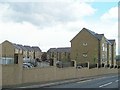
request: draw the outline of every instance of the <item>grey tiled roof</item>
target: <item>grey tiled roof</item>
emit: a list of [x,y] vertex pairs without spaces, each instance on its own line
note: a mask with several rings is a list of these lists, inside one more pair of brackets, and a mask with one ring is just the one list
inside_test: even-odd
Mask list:
[[22,48],[16,44],[13,44],[13,46],[17,49],[22,50]]
[[32,47],[28,46],[23,46],[29,51],[34,51],[34,49]]
[[104,35],[105,34],[95,34],[95,37],[100,40],[101,40]]
[[84,29],[86,30],[90,33],[96,38],[99,40],[101,40],[104,35],[105,34],[99,34],[92,31],[85,28]]
[[108,44],[112,45],[112,44],[109,40],[105,38],[105,39],[107,43]]
[[107,40],[113,45],[115,43],[115,39],[111,40]]
[[64,47],[62,48],[51,48],[47,51],[50,52],[70,52],[71,48],[69,47]]
[[41,53],[41,49],[40,48],[36,46],[32,46],[33,50],[36,51],[40,51]]
[[70,47],[67,47],[63,48],[57,48],[57,52],[70,52],[71,48]]
[[56,52],[56,49],[58,48],[51,48],[46,52]]
[[104,36],[104,34],[98,34],[90,30],[86,29],[87,30],[94,36],[99,40],[101,40],[103,36],[104,37],[105,37],[105,39],[108,45],[109,43],[111,46],[111,42]]
[[108,45],[109,43],[110,45],[114,43],[115,41],[116,40],[111,40],[111,41],[106,38],[105,38],[104,34],[99,34],[92,31],[88,29],[84,28],[70,41],[72,41],[82,30],[86,30],[87,31],[97,39],[100,40],[104,37]]
[[18,46],[22,48],[22,50],[27,51],[27,47],[26,49],[23,45],[17,44]]

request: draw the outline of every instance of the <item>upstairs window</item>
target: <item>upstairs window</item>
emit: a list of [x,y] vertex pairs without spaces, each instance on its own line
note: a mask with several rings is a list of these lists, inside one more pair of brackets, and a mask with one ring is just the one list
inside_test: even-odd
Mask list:
[[87,43],[83,43],[83,46],[87,46]]
[[87,54],[83,54],[83,57],[87,57]]
[[103,42],[102,47],[102,51],[105,51],[105,44]]

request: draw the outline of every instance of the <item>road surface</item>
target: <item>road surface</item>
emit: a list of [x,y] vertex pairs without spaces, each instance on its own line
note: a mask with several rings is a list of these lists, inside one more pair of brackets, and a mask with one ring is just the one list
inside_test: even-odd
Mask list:
[[54,85],[46,87],[44,88],[118,88],[119,87],[118,83],[119,85],[119,80],[120,76],[118,79],[118,75],[105,75],[105,76],[97,78],[87,80],[83,81],[79,81],[71,83],[69,83],[58,85]]

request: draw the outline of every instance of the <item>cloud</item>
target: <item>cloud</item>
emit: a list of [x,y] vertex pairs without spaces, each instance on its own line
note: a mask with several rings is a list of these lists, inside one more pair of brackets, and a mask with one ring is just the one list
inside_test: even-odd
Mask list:
[[105,13],[101,16],[101,20],[107,21],[116,19],[117,21],[118,17],[118,7],[112,7],[109,11]]
[[21,2],[19,3],[1,3],[2,6],[4,6],[0,8],[1,14],[1,16],[0,16],[3,21],[12,21],[20,23],[25,22],[23,21],[29,22],[33,24],[41,27],[55,25],[56,23],[63,22],[67,22],[77,20],[82,18],[86,16],[89,16],[95,13],[96,10],[90,6],[90,4],[78,2],[70,3],[66,3],[50,2],[52,3],[48,2],[32,3],[31,2],[27,3]]
[[19,23],[9,22],[10,23],[6,22],[0,22],[0,36],[3,36],[0,39],[1,42],[5,41],[3,40],[8,40],[14,43],[26,45],[36,46],[36,45],[40,47],[43,51],[47,51],[49,48],[54,47],[65,47],[70,46],[70,41],[72,38],[76,33],[77,32],[70,32],[65,30],[63,31],[59,29],[65,29],[62,27],[59,28],[59,26],[47,28],[47,27],[43,30],[39,30],[39,28],[38,28],[32,24],[28,22]]
[[[98,31],[104,32],[106,36],[107,37],[109,38],[107,39],[116,39],[116,48],[117,52],[116,50],[117,54],[120,52],[119,46],[117,45],[119,45],[119,41],[118,36],[119,35],[118,28],[118,7],[114,7],[110,8],[107,12],[106,10],[106,13],[103,14],[100,19],[101,19],[100,24],[99,22],[100,27]],[[97,27],[99,27],[98,25]]]
[[8,40],[14,43],[16,43],[26,45],[36,45],[40,47],[43,51],[47,51],[49,48],[56,47],[64,47],[71,46],[70,44],[70,40],[84,27],[85,27],[98,33],[104,33],[105,35],[108,39],[117,38],[117,23],[112,21],[111,18],[109,23],[103,22],[105,21],[105,17],[103,20],[103,21],[96,22],[85,20],[86,16],[89,16],[87,17],[94,15],[97,11],[97,9],[93,8],[90,4],[77,1],[73,1],[75,2],[65,2],[67,3],[59,2],[51,2],[53,3],[48,2],[30,3],[32,2],[26,3],[21,2],[17,3],[0,3],[0,36],[3,36],[0,38],[0,42],[1,42],[7,39]]
[[73,1],[82,2],[119,2],[119,0],[16,0],[18,1],[14,0],[1,0],[1,2],[75,2]]

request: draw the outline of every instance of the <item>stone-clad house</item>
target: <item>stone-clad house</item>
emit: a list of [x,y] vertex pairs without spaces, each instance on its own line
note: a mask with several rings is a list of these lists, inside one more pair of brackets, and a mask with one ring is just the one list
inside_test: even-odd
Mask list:
[[114,60],[116,55],[115,50],[116,52],[115,46],[116,48],[115,41],[114,39],[114,44],[103,35],[105,34],[99,34],[85,28],[84,28],[70,41],[71,43],[71,60],[75,60],[77,64],[87,64],[87,63],[91,64],[102,65],[104,66],[110,64],[108,65],[113,65],[116,63],[113,63],[113,59]]
[[34,49],[32,47],[24,45],[26,46],[24,46],[27,50],[27,58],[34,59]]
[[18,46],[22,48],[22,50],[23,58],[27,58],[28,56],[28,52],[27,47],[26,49],[23,45],[17,44]]
[[3,42],[0,44],[0,64],[17,64],[18,62],[18,55],[22,55],[23,57],[23,59],[29,59],[33,60],[34,59],[35,60],[37,58],[41,59],[42,52],[39,47],[37,47],[31,46],[33,47],[29,46],[24,46],[19,44],[15,44],[11,42],[10,42],[7,40]]
[[34,51],[34,57],[32,58],[37,59],[41,59],[42,54],[42,50],[37,46],[32,46],[32,47]]
[[0,44],[1,48],[0,49],[1,50],[0,53],[1,57],[0,55],[0,64],[18,64],[18,55],[23,53],[21,53],[21,48],[17,46],[17,45],[12,43],[7,40],[3,42]]
[[115,60],[116,56],[116,44],[115,39],[110,40],[109,41],[111,44],[111,60],[110,64],[112,65],[116,65],[116,58]]
[[70,52],[71,48],[69,47],[64,47],[62,48],[51,48],[47,51],[47,55],[48,59],[54,59],[64,61],[70,61]]

